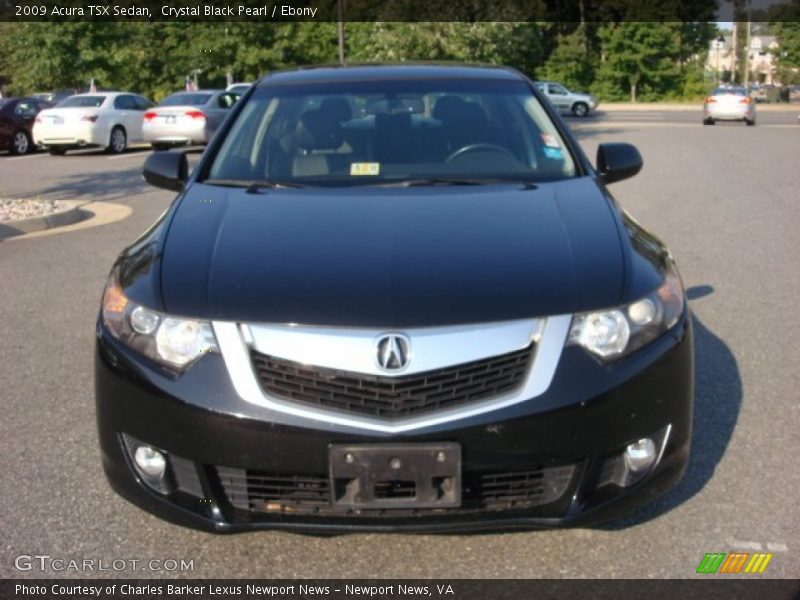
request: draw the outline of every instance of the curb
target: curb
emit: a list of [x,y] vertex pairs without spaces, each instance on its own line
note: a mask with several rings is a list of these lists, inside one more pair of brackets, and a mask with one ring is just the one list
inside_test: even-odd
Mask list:
[[[594,112],[638,111],[690,111],[697,112],[702,111],[702,102],[691,104],[648,103],[601,103]],[[757,103],[757,110],[765,112],[800,112],[800,103],[779,104]]]
[[33,232],[40,231],[62,226],[73,224],[91,217],[93,214],[80,208],[89,202],[81,201],[66,201],[70,206],[58,212],[52,214],[26,218],[0,223],[0,240]]

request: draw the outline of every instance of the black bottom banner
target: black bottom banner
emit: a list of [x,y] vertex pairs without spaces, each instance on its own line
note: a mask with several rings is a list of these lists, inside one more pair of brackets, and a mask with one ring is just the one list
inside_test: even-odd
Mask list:
[[800,598],[800,582],[796,580],[695,579],[691,580],[470,580],[254,580],[164,580],[154,579],[124,580],[102,579],[9,579],[0,581],[0,599],[27,598],[68,600],[99,599],[174,600],[196,598],[226,600],[300,599],[333,600],[378,599],[413,600],[432,598],[436,600],[556,600],[596,600],[625,598],[670,599],[701,598],[705,600],[795,600]]

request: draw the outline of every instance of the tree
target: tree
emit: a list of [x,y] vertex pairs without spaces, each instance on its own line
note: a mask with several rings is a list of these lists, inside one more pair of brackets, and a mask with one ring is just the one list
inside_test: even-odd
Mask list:
[[611,100],[621,100],[627,97],[633,102],[640,100],[657,100],[677,88],[680,81],[678,61],[680,55],[679,36],[680,23],[640,22],[623,22],[625,23],[603,25],[598,31],[602,46],[603,59],[598,70],[599,80],[597,91],[604,98]]
[[593,84],[595,73],[595,64],[591,57],[586,51],[584,27],[579,25],[571,34],[557,36],[557,42],[555,48],[544,65],[543,72],[543,78],[558,81],[575,90],[588,89]]
[[354,62],[437,60],[449,60],[508,65],[532,74],[540,60],[539,28],[535,23],[406,23],[383,22],[347,24],[348,48],[348,60]]

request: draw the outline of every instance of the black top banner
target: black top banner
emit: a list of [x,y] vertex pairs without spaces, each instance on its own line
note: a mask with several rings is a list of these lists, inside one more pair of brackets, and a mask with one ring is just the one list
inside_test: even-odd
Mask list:
[[0,0],[0,21],[17,22],[121,21],[144,22],[194,21],[203,22],[363,22],[385,21],[404,22],[583,22],[744,21],[800,21],[800,2],[796,0],[752,0],[748,14],[741,6],[737,8],[740,14],[735,14],[734,3],[727,0],[678,0],[671,2],[652,0],[616,0],[612,2],[601,0],[451,0],[447,2],[433,2],[428,0],[241,0],[79,0]]

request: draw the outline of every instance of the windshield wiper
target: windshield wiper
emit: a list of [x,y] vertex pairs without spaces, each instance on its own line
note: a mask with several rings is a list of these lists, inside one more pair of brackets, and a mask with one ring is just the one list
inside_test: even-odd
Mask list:
[[413,187],[436,186],[463,186],[480,185],[503,184],[518,184],[526,186],[527,189],[532,189],[536,187],[528,181],[499,178],[461,178],[434,177],[430,178],[423,178],[392,181],[379,184],[379,187]]
[[248,192],[256,192],[261,189],[267,188],[271,189],[294,188],[300,188],[305,187],[299,184],[290,182],[279,182],[268,180],[252,180],[230,179],[219,179],[211,178],[203,181],[204,184],[228,187],[233,187],[246,188]]

